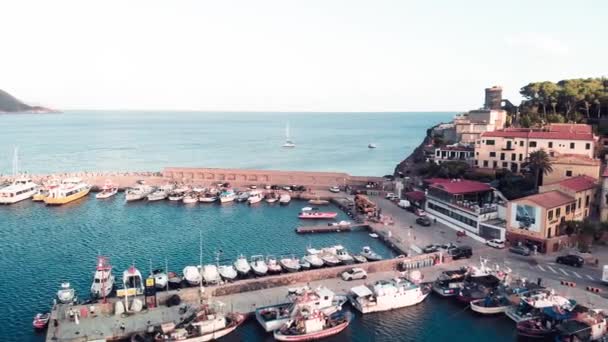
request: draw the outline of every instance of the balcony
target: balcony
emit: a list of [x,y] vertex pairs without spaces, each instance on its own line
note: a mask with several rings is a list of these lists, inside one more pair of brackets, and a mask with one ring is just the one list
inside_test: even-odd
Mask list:
[[480,206],[475,202],[464,200],[446,200],[445,198],[441,198],[428,193],[427,198],[440,202],[464,211],[468,212],[472,214],[479,215],[491,213],[498,211],[498,205],[495,203],[484,203]]

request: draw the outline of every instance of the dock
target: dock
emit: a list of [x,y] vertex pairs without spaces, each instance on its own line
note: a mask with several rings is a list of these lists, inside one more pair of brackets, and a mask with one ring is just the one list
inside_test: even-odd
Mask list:
[[296,233],[300,234],[317,233],[344,232],[349,232],[358,229],[366,228],[370,227],[366,224],[351,224],[347,225],[323,225],[301,226],[295,229]]

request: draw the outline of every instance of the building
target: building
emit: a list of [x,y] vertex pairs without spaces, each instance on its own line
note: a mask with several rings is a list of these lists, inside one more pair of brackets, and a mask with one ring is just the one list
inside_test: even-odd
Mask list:
[[427,188],[425,208],[429,215],[446,224],[459,230],[464,230],[483,240],[490,239],[505,239],[505,229],[492,223],[500,218],[499,213],[502,207],[504,212],[503,200],[502,196],[498,194],[496,190],[484,183],[467,180],[455,180],[435,178],[424,180],[431,185]]
[[593,134],[590,125],[580,124],[550,124],[545,129],[529,129],[515,128],[484,132],[475,142],[475,166],[480,168],[493,169],[508,169],[514,172],[520,172],[530,153],[538,150],[543,149],[552,157],[560,155],[578,155],[593,159],[597,139]]
[[601,192],[599,197],[598,195],[599,212],[601,221],[604,222],[608,221],[608,168],[606,168],[602,174],[601,181]]
[[493,86],[493,87],[485,89],[485,98],[484,109],[489,110],[500,110],[502,107],[502,87],[498,86]]
[[480,138],[481,134],[504,128],[507,119],[507,114],[505,110],[481,109],[479,110],[472,110],[466,113],[456,116],[453,121],[456,133],[457,141],[464,144],[473,144]]
[[553,183],[544,185],[539,188],[539,192],[542,193],[556,190],[575,198],[576,204],[573,209],[574,213],[573,214],[572,220],[582,220],[593,215],[597,209],[597,205],[598,179],[583,175],[581,175]]
[[594,158],[590,158],[584,155],[570,154],[560,154],[554,153],[554,156],[550,158],[552,170],[549,174],[543,176],[543,183],[548,184],[557,182],[561,180],[582,175],[585,175],[599,180],[600,172],[600,168],[601,164],[599,159]]
[[451,145],[440,147],[435,149],[435,152],[433,160],[436,164],[440,164],[446,161],[462,161],[467,163],[472,166],[474,161],[474,149],[472,146],[464,145]]

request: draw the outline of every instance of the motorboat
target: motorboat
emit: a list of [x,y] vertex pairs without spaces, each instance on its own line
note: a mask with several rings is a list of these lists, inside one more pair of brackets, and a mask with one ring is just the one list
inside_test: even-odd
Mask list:
[[223,203],[233,202],[236,198],[236,195],[233,190],[229,189],[228,189],[220,193],[220,202]]
[[306,207],[301,210],[301,211],[298,216],[298,218],[303,219],[332,219],[338,216],[337,212],[323,212],[316,210],[312,208]]
[[215,284],[220,283],[222,279],[218,269],[216,265],[210,264],[208,264],[203,266],[202,271],[202,275],[203,279],[206,284]]
[[262,193],[258,191],[252,191],[248,199],[248,203],[251,204],[255,204],[261,202],[263,199]]
[[369,143],[371,144],[368,144],[368,148],[370,149],[374,149],[377,148],[377,145],[373,143]]
[[268,203],[275,203],[279,200],[278,199],[277,195],[273,192],[268,192],[264,199]]
[[363,285],[357,286],[352,288],[349,293],[349,299],[352,305],[363,314],[373,312],[386,311],[414,305],[421,303],[427,297],[431,289],[427,286],[422,286],[402,277],[396,277],[398,278],[377,281],[373,286]]
[[191,193],[187,194],[186,194],[183,199],[183,203],[186,204],[191,204],[198,203],[198,198],[199,200],[198,194],[194,192]]
[[182,281],[183,279],[175,272],[168,272],[167,276],[168,280],[169,288],[174,289],[180,288],[182,285]]
[[230,265],[221,265],[219,266],[218,267],[218,271],[221,277],[226,281],[232,281],[236,279],[238,275],[238,274],[234,266]]
[[66,282],[62,283],[60,288],[57,293],[57,299],[60,303],[67,304],[72,303],[77,300],[76,299],[75,294],[75,290],[71,287],[69,282]]
[[67,178],[62,181],[60,185],[49,190],[49,194],[44,198],[44,202],[48,205],[59,205],[66,204],[84,197],[88,194],[91,188],[88,184],[84,183],[80,178]]
[[292,255],[293,256],[286,256],[282,257],[279,261],[279,263],[284,270],[288,272],[295,272],[299,271],[301,267],[300,265],[300,261]]
[[256,276],[264,276],[266,275],[268,271],[268,267],[265,261],[265,260],[264,256],[260,255],[255,255],[251,257],[251,259],[250,266]]
[[291,196],[287,193],[282,193],[279,198],[279,202],[281,205],[285,205],[289,204],[291,200]]
[[341,220],[343,221],[328,223],[329,226],[337,227],[341,227],[346,228],[350,227],[352,223],[349,221]]
[[310,263],[303,258],[301,258],[299,262],[301,271],[302,270],[308,270],[312,267]]
[[464,282],[465,278],[467,274],[467,268],[463,268],[458,269],[454,270],[448,270],[441,273],[436,280],[432,283],[432,290],[437,294],[443,297],[447,297],[456,296]]
[[278,261],[276,257],[272,255],[268,255],[266,258],[266,262],[268,269],[268,273],[273,274],[281,273],[282,269],[282,268]]
[[95,298],[101,298],[109,296],[112,291],[114,287],[115,281],[114,275],[112,273],[112,267],[109,263],[108,257],[103,256],[98,256],[97,259],[96,269],[94,274],[93,281],[91,287],[91,295]]
[[297,314],[300,308],[306,307],[310,309],[319,310],[326,314],[330,315],[341,310],[347,300],[346,296],[338,295],[326,287],[319,287],[314,290],[307,286],[299,288],[289,289],[285,303],[257,308],[255,312],[256,319],[266,332],[271,332],[281,328],[286,323]]
[[285,323],[279,330],[274,331],[273,335],[275,340],[282,341],[308,341],[321,339],[338,334],[348,327],[349,321],[343,313],[339,312],[332,315],[325,315],[322,311],[314,310],[310,310],[306,308],[301,308],[294,318]]
[[249,196],[250,198],[250,193],[248,192],[241,192],[237,195],[236,200],[238,202],[243,202],[248,201]]
[[324,261],[320,258],[318,254],[308,254],[303,257],[303,260],[310,264],[312,268],[319,268],[323,266],[324,265]]
[[101,191],[97,193],[95,197],[98,199],[106,199],[111,197],[117,194],[118,190],[117,186],[113,184],[111,180],[106,180],[104,185],[101,189]]
[[340,188],[337,186],[333,186],[329,188],[329,191],[333,193],[338,193],[340,192]]
[[156,289],[166,289],[169,281],[169,277],[167,273],[165,273],[165,271],[161,269],[157,269],[153,270],[150,276],[150,277],[154,279]]
[[333,247],[332,247],[335,252],[336,257],[339,259],[341,263],[346,265],[355,263],[354,259],[347,251],[342,245],[337,245]]
[[39,186],[35,183],[29,178],[25,177],[18,178],[8,186],[0,189],[0,204],[10,204],[18,202],[33,197],[38,191]]
[[34,318],[32,323],[34,328],[39,330],[46,329],[50,320],[51,315],[47,312],[48,313],[38,313]]
[[540,317],[544,308],[558,308],[562,311],[572,311],[577,302],[555,294],[554,290],[542,289],[543,290],[532,291],[521,296],[518,304],[507,309],[505,312],[507,316],[517,323],[528,320],[531,320]]
[[205,193],[204,195],[199,197],[199,202],[206,203],[213,203],[217,201],[219,197],[214,194],[210,193]]
[[184,199],[185,195],[189,190],[188,188],[177,188],[179,189],[175,189],[168,194],[168,199],[171,201],[181,201]]
[[194,316],[192,320],[186,324],[168,333],[158,333],[155,337],[155,341],[160,342],[171,342],[175,341],[186,342],[199,342],[216,340],[233,332],[245,321],[245,315],[234,312],[223,314],[221,309],[217,309],[212,305],[204,305]]
[[143,294],[144,290],[144,283],[142,275],[140,271],[132,265],[128,269],[123,272],[122,280],[123,282],[123,287],[128,293],[132,288],[135,294],[139,295]]
[[154,188],[146,184],[145,185],[145,181],[138,181],[134,187],[127,189],[125,199],[127,202],[143,200],[145,198],[154,191]]
[[162,187],[155,190],[147,196],[147,200],[150,201],[158,201],[163,200],[167,198],[171,190],[166,187]]
[[251,267],[245,256],[241,254],[236,260],[234,263],[234,266],[236,270],[239,275],[244,277],[248,275],[251,270]]
[[380,255],[375,252],[368,246],[364,246],[360,254],[364,257],[369,261],[378,261],[383,259]]
[[351,256],[353,257],[353,258],[356,263],[363,263],[367,262],[367,259],[363,256],[359,254],[355,254]]
[[339,258],[335,255],[333,250],[329,249],[325,249],[319,250],[312,248],[308,248],[307,251],[307,255],[315,255],[317,256],[323,261],[324,265],[329,266],[336,266],[340,264],[341,262]]
[[369,236],[373,238],[378,238],[379,237],[378,234],[374,233],[369,233]]
[[295,148],[295,142],[290,138],[290,134],[289,125],[287,122],[285,130],[285,142],[282,146],[282,147],[287,148]]
[[183,274],[184,278],[188,283],[188,284],[192,286],[197,286],[201,284],[202,278],[201,272],[198,266],[186,266],[183,270]]
[[472,311],[485,315],[494,314],[504,313],[512,304],[508,297],[501,294],[499,295],[491,295],[481,299],[477,299],[470,302],[470,306]]

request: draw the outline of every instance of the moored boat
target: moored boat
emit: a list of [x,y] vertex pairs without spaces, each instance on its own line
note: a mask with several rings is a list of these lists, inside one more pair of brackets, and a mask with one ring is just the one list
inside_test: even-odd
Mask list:
[[41,330],[47,328],[51,316],[48,312],[46,313],[38,313],[34,318],[32,323],[34,328],[37,329]]
[[266,262],[268,269],[268,273],[273,274],[281,273],[282,269],[282,268],[278,261],[276,257],[272,255],[268,255],[266,258]]
[[580,306],[576,306],[574,318],[560,323],[556,326],[555,341],[560,342],[596,341],[601,340],[607,334],[606,314],[601,310],[590,309]]
[[249,196],[250,198],[250,193],[248,192],[239,192],[236,198],[237,203],[238,202],[243,202],[248,201]]
[[449,270],[442,272],[432,284],[432,290],[437,294],[443,297],[447,297],[456,296],[458,293],[460,288],[464,282],[468,270],[464,267],[456,270]]
[[318,310],[308,310],[302,309],[294,318],[288,322],[280,329],[274,332],[274,338],[279,341],[311,341],[324,338],[338,334],[348,327],[349,321],[342,312],[336,313],[329,316]]
[[216,265],[210,264],[208,264],[203,266],[202,271],[202,277],[206,285],[207,284],[215,284],[219,283],[222,279],[220,274]]
[[123,289],[127,291],[127,292],[132,289],[138,295],[143,294],[144,290],[144,283],[142,275],[140,271],[133,265],[123,272],[122,278],[123,284]]
[[261,192],[257,191],[252,191],[250,194],[250,195],[247,200],[249,204],[255,204],[261,202],[263,199]]
[[279,198],[279,202],[281,205],[285,205],[289,204],[291,200],[291,196],[287,193],[282,193]]
[[76,299],[75,294],[75,290],[71,287],[69,282],[65,282],[63,283],[62,283],[60,288],[57,293],[57,299],[60,303],[67,304],[74,302]]
[[169,278],[168,274],[163,271],[165,270],[160,269],[156,269],[154,270],[153,270],[150,276],[150,277],[154,279],[155,287],[158,289],[166,289],[166,288],[168,284]]
[[474,300],[470,302],[470,306],[472,311],[482,314],[495,314],[504,313],[512,304],[508,298],[503,295],[495,295],[493,296],[488,296],[484,298]]
[[234,263],[234,266],[236,270],[239,275],[244,277],[248,275],[251,271],[251,267],[247,260],[245,256],[241,254],[236,260]]
[[348,252],[344,246],[340,245],[338,245],[331,247],[334,249],[336,257],[340,260],[341,263],[346,265],[351,264],[355,262],[354,258]]
[[337,212],[323,212],[306,208],[303,208],[301,212],[299,213],[298,218],[303,219],[332,219],[338,216]]
[[106,199],[111,197],[117,194],[118,190],[117,186],[113,184],[111,180],[106,180],[104,185],[101,189],[101,191],[94,196],[98,199]]
[[350,290],[349,299],[352,305],[362,313],[366,313],[391,310],[414,305],[420,303],[427,297],[431,289],[427,286],[422,286],[415,283],[404,278],[399,277],[397,278],[377,281],[373,286],[362,285],[354,287]]
[[304,256],[303,259],[304,260],[310,264],[312,268],[318,268],[323,266],[324,265],[324,261],[316,254],[308,254]]
[[169,287],[172,289],[176,289],[181,287],[182,282],[182,278],[175,272],[168,272],[167,276],[168,280]]
[[183,199],[183,203],[186,204],[191,204],[198,203],[198,194],[194,192],[191,193],[187,194],[186,194]]
[[196,286],[200,284],[202,280],[201,272],[198,267],[194,266],[186,266],[183,270],[183,274],[184,278],[188,283],[189,285]]
[[329,201],[320,199],[321,198],[315,198],[317,199],[312,199],[308,201],[309,204],[316,205],[328,205],[329,203]]
[[299,260],[292,255],[293,256],[286,256],[282,257],[279,261],[279,263],[284,270],[288,272],[296,272],[300,270],[301,266]]
[[226,281],[232,281],[236,279],[238,275],[238,274],[234,266],[230,265],[221,265],[219,266],[218,267],[218,271],[221,277]]
[[543,308],[559,308],[559,310],[571,311],[577,303],[574,301],[555,294],[554,290],[543,289],[534,291],[524,294],[520,297],[519,304],[509,308],[504,312],[507,316],[517,323],[528,320],[539,318],[542,314]]
[[250,266],[256,276],[264,276],[266,275],[268,271],[268,267],[265,261],[265,259],[263,255],[255,255],[251,257],[251,259]]
[[363,263],[367,262],[367,259],[363,256],[359,254],[355,254],[351,256],[353,257],[353,258],[356,263]]
[[90,186],[82,181],[80,178],[67,178],[62,181],[60,185],[49,190],[49,194],[44,198],[44,202],[48,205],[59,205],[66,204],[84,197],[88,194],[90,190]]
[[33,197],[38,191],[39,186],[35,183],[29,178],[25,177],[19,177],[13,182],[8,186],[0,189],[0,204],[12,204]]
[[220,193],[220,197],[219,198],[221,203],[227,203],[232,202],[236,199],[236,195],[232,189],[228,189]]
[[114,286],[115,280],[114,276],[112,273],[112,267],[109,262],[108,258],[104,256],[98,256],[97,259],[96,269],[94,274],[93,281],[91,287],[91,295],[95,298],[102,298],[108,296],[112,291]]
[[143,200],[145,198],[154,191],[154,188],[148,185],[143,181],[139,180],[135,186],[126,190],[125,199],[127,202]]
[[381,256],[375,252],[368,246],[364,246],[360,254],[364,257],[369,261],[378,261],[383,259],[382,256]]

